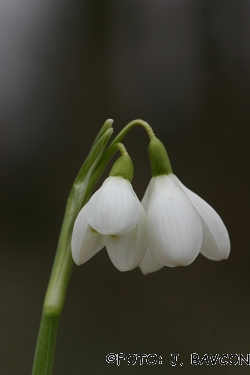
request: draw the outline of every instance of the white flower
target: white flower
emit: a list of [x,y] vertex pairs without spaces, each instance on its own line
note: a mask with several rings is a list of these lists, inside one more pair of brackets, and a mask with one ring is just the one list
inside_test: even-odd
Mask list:
[[147,214],[147,221],[146,228],[148,243],[148,248],[147,253],[140,266],[143,273],[153,272],[165,266],[173,267],[184,265],[188,265],[193,262],[200,252],[209,259],[215,260],[219,260],[228,258],[230,251],[230,242],[227,230],[221,219],[214,209],[201,198],[184,186],[174,174],[155,176],[150,182],[143,199],[142,204]]
[[145,212],[141,204],[133,190],[131,183],[124,178],[111,176],[106,179],[100,189],[94,194],[86,205],[81,210],[78,215],[74,225],[71,244],[72,250],[72,256],[76,264],[79,265],[87,261],[106,245],[110,259],[118,270],[123,271],[127,271],[137,267],[144,257],[147,248],[145,232],[146,218]]

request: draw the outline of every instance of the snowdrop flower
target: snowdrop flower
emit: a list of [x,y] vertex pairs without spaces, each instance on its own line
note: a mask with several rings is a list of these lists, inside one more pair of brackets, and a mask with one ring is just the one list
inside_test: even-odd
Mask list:
[[159,140],[155,139],[150,143],[149,152],[152,167],[153,175],[142,201],[142,204],[147,214],[146,230],[148,242],[148,249],[145,257],[140,265],[140,268],[144,274],[156,271],[165,266],[172,267],[191,264],[200,252],[209,259],[214,260],[218,260],[227,259],[230,252],[230,242],[227,230],[221,219],[214,209],[200,197],[185,187],[173,173],[164,147]]
[[106,245],[109,257],[117,269],[121,271],[127,271],[137,267],[144,257],[147,248],[145,232],[146,218],[145,212],[132,187],[131,183],[133,172],[133,167],[132,162],[128,154],[124,154],[117,160],[112,169],[109,176],[104,182],[100,189],[94,194],[86,205],[81,210],[78,215],[74,225],[71,244],[72,250],[72,256],[76,264],[79,265],[87,261]]

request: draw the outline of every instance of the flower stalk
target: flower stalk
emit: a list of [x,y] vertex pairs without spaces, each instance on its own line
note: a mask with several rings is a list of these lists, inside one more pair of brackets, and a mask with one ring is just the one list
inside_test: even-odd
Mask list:
[[33,366],[32,375],[50,375],[52,371],[54,354],[58,324],[62,311],[69,281],[73,266],[73,262],[71,254],[71,235],[74,222],[77,215],[82,206],[86,201],[86,186],[89,176],[89,172],[98,159],[98,155],[102,153],[113,131],[111,127],[113,122],[109,120],[104,124],[94,142],[89,155],[82,166],[75,180],[68,199],[59,239],[57,250],[47,290],[44,301],[41,321],[38,336]]

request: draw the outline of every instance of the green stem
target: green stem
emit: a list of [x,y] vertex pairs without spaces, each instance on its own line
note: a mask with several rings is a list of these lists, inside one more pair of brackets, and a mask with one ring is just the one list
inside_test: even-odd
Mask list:
[[53,266],[52,271],[44,301],[43,310],[39,331],[33,367],[32,374],[35,375],[49,375],[52,373],[53,361],[58,325],[62,310],[73,263],[70,251],[70,235],[72,231],[73,225],[71,218],[72,215],[69,215],[70,209],[70,203],[72,194],[70,194],[63,223],[57,251]]
[[[76,178],[68,199],[65,213],[59,239],[58,246],[47,290],[44,301],[41,321],[38,336],[33,366],[32,375],[51,375],[53,366],[55,348],[58,326],[63,307],[73,265],[71,250],[71,239],[72,231],[75,219],[81,208],[87,201],[96,183],[110,160],[117,150],[117,144],[121,141],[131,128],[137,125],[143,126],[149,134],[150,140],[154,135],[152,129],[147,123],[141,120],[135,120],[129,123],[118,135],[103,154],[102,153],[112,133],[111,125],[113,120],[106,121],[95,140],[89,155]],[[98,160],[98,156],[101,160],[96,164],[95,160]]]
[[112,133],[112,123],[109,119],[104,124],[95,140],[88,156],[82,166],[75,180],[67,201],[66,209],[61,230],[56,254],[47,290],[44,301],[41,321],[37,341],[35,355],[33,364],[32,375],[51,375],[52,371],[54,354],[58,325],[62,311],[69,281],[73,266],[73,262],[71,254],[71,235],[75,219],[83,204],[87,203],[86,186],[90,171],[101,156]]

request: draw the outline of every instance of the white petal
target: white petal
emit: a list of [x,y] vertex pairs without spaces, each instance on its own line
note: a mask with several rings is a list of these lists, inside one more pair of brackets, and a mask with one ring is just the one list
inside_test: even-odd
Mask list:
[[[151,253],[147,248],[146,254],[139,266],[143,274],[154,272],[164,267],[164,265],[157,260]],[[155,180],[155,178],[151,178],[142,200],[141,203],[146,212],[147,212],[149,204],[149,200],[152,192],[154,188]]]
[[187,197],[172,181],[167,175],[155,177],[155,185],[149,201],[149,206],[147,216],[147,231],[149,248],[152,254],[155,255],[159,262],[167,266],[174,267],[184,265],[188,265],[194,261],[200,251],[202,240],[202,225],[199,216]]
[[147,247],[146,234],[146,215],[138,199],[138,204],[139,218],[137,226],[128,232],[124,235],[120,236],[106,236],[106,245],[109,256],[112,262],[118,270],[122,271],[126,271],[131,270],[138,266],[141,262],[146,252]]
[[95,229],[98,232],[105,235],[122,235],[134,228],[138,221],[139,216],[137,202],[137,198],[129,181],[124,179],[121,177],[108,177],[99,190],[93,195],[88,203],[87,219],[91,227]]
[[165,266],[157,260],[151,253],[148,249],[146,253],[146,254],[142,261],[139,265],[140,270],[141,268],[142,273],[146,275],[146,274],[154,272],[159,270]]
[[176,176],[172,174],[171,178],[185,193],[200,215],[202,219],[203,231],[203,241],[201,251],[202,254],[208,258],[214,260],[218,260],[227,259],[229,255],[230,251],[230,241],[228,233],[226,228],[222,220],[215,210],[205,201],[200,197],[196,194],[184,186]]
[[75,222],[73,229],[71,244],[72,251],[72,255],[74,262],[78,265],[86,262],[105,246],[104,241],[104,237],[92,229],[89,225],[87,221],[86,215],[87,205],[85,205],[81,210],[78,215]]
[[145,211],[146,212],[147,212],[149,203],[149,200],[154,187],[155,182],[155,178],[151,178],[151,179],[145,193],[141,202],[142,205]]

